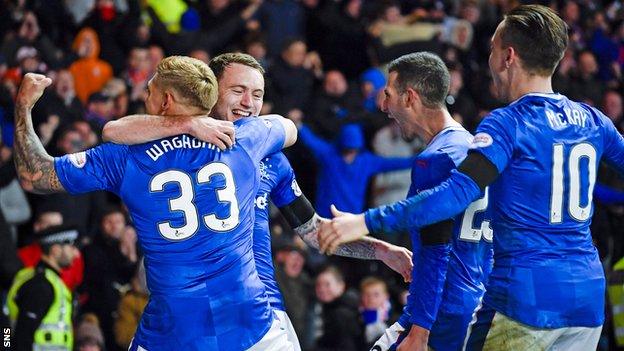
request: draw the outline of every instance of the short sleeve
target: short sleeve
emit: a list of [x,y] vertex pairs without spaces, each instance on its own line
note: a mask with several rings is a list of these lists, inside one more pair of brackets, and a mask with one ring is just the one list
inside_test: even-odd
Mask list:
[[478,127],[472,143],[469,146],[471,152],[478,152],[482,154],[491,162],[496,166],[499,173],[503,171],[512,157],[515,144],[515,134],[516,128],[515,121],[504,113],[494,111],[484,119]]
[[300,196],[302,193],[296,180],[294,172],[292,168],[285,157],[282,154],[283,160],[279,163],[281,176],[278,183],[271,193],[271,199],[278,208],[289,204]]
[[91,149],[81,152],[58,157],[54,159],[56,173],[63,187],[71,194],[77,194],[100,190],[106,190],[118,193],[123,177],[127,158],[128,148],[126,145],[121,145],[106,143]]
[[257,164],[266,156],[281,150],[284,145],[285,139],[285,131],[280,120],[283,117],[275,116],[261,116],[263,117],[241,119],[239,123],[234,122],[238,125],[236,142],[241,145],[255,162]]

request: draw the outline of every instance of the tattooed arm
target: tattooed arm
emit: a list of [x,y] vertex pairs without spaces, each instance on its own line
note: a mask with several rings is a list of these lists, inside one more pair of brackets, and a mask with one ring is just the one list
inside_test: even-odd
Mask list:
[[54,159],[47,153],[35,132],[33,127],[31,113],[32,108],[43,93],[46,87],[51,84],[51,79],[39,74],[28,73],[24,76],[16,99],[15,112],[14,160],[20,184],[27,191],[43,194],[48,193],[61,192],[65,190],[58,179],[54,166]]
[[[334,253],[340,256],[371,260],[380,260],[393,270],[402,275],[406,282],[411,280],[412,262],[412,253],[405,248],[393,245],[383,241],[367,236],[357,241],[340,245]],[[318,233],[321,227],[327,225],[331,225],[330,221],[315,214],[308,222],[307,222],[293,229],[309,246],[319,250]]]

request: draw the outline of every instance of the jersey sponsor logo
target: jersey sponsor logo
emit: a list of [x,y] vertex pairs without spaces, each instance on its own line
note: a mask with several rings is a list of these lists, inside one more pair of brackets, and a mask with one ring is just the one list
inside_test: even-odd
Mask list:
[[268,204],[268,193],[264,193],[263,195],[258,196],[255,200],[255,205],[258,209],[262,210],[266,209],[266,208]]
[[79,168],[83,168],[85,166],[87,159],[86,154],[87,153],[83,151],[83,152],[74,153],[69,155],[68,157],[70,161],[75,167]]
[[493,141],[492,137],[489,134],[481,132],[482,133],[477,133],[474,137],[472,142],[470,146],[471,149],[482,148],[492,145]]
[[[266,179],[268,180],[270,178],[268,172],[268,168],[266,164],[262,161],[261,161],[259,166],[260,178],[262,179]],[[268,158],[264,160],[268,161]]]
[[296,196],[298,197],[302,195],[302,192],[296,180],[297,179],[293,179],[292,183],[291,184],[291,188]]

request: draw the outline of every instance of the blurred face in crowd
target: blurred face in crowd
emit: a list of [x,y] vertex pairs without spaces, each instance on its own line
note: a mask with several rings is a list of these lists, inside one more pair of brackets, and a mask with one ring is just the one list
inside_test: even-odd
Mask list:
[[189,56],[197,59],[207,64],[208,64],[210,60],[210,56],[207,51],[201,49],[197,49],[190,52]]
[[266,48],[265,46],[262,42],[258,41],[254,41],[256,42],[252,42],[247,46],[246,51],[246,53],[258,60],[264,59],[266,56]]
[[84,150],[85,146],[81,136],[77,131],[72,129],[65,132],[59,140],[57,144],[58,148],[65,153],[69,154],[79,152]]
[[132,70],[145,71],[149,71],[151,66],[150,53],[148,49],[142,48],[133,48],[130,53],[128,61],[129,68]]
[[598,65],[594,56],[591,52],[585,52],[582,53],[579,57],[578,62],[578,66],[580,71],[582,75],[591,75],[595,74],[598,70]]
[[155,45],[153,45],[149,47],[150,72],[151,71],[155,71],[157,66],[164,57],[164,53],[163,49],[159,46]]
[[242,64],[232,63],[225,68],[218,82],[218,100],[212,111],[216,117],[230,121],[234,121],[246,117],[259,115],[263,103],[264,89],[264,79],[262,74],[257,70],[253,68]]
[[282,57],[286,63],[293,67],[301,67],[304,63],[307,52],[307,47],[305,43],[301,41],[297,41],[293,43],[283,52]]
[[382,111],[388,114],[388,117],[396,121],[401,131],[402,136],[407,139],[413,138],[416,134],[416,129],[413,123],[411,122],[408,108],[404,93],[399,92],[397,82],[398,73],[394,71],[389,74],[387,83],[384,89],[384,99],[381,106]]
[[88,148],[96,145],[99,141],[97,136],[88,122],[84,121],[75,121],[72,125],[73,129],[75,129],[80,135],[84,145]]
[[332,272],[326,271],[318,275],[316,282],[315,288],[317,299],[322,303],[329,303],[340,297],[344,293],[345,287],[344,282],[338,280],[336,276]]
[[109,214],[102,218],[101,227],[103,233],[106,237],[111,238],[116,240],[120,240],[123,234],[126,225],[126,221],[124,215],[120,212],[115,212]]
[[620,122],[622,119],[623,108],[622,103],[622,98],[620,94],[613,91],[609,91],[605,94],[604,99],[603,110],[606,115],[614,122]]
[[565,22],[569,24],[573,24],[577,22],[578,22],[580,16],[580,12],[578,4],[574,1],[567,1],[564,7],[562,12],[562,16]]
[[341,72],[334,70],[333,71],[329,71],[326,75],[324,83],[324,89],[326,93],[330,96],[335,97],[339,97],[343,96],[346,92],[348,88],[348,86],[345,78]]
[[55,90],[58,95],[64,98],[68,97],[72,97],[75,95],[74,90],[74,80],[72,74],[67,70],[62,70],[58,72],[56,80]]
[[89,111],[93,112],[102,117],[103,118],[111,118],[114,113],[114,103],[112,99],[109,99],[105,101],[94,101],[89,103],[88,107]]
[[56,256],[56,261],[60,268],[65,268],[69,267],[78,253],[76,247],[72,244],[64,244],[59,246],[60,249]]
[[283,267],[285,272],[289,277],[294,278],[298,277],[301,273],[302,270],[305,263],[305,259],[301,253],[295,250],[291,250],[282,255],[283,263]]
[[380,283],[376,283],[368,285],[362,290],[361,295],[362,304],[363,308],[372,310],[373,309],[378,309],[384,307],[389,298],[389,296],[384,285]]
[[384,18],[387,22],[392,23],[396,23],[400,22],[402,18],[400,10],[398,6],[396,5],[392,5],[387,8],[384,13]]
[[217,13],[222,11],[230,4],[230,0],[209,0],[209,6],[210,8],[213,13]]
[[37,218],[37,219],[33,225],[34,232],[39,232],[44,230],[52,226],[57,226],[63,224],[63,218],[61,212],[42,212]]

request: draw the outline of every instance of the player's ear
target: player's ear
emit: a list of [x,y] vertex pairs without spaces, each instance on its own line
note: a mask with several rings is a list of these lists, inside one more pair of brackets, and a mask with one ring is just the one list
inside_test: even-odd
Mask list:
[[420,101],[420,97],[417,91],[410,87],[408,87],[405,92],[402,97],[406,106],[411,106],[415,103]]
[[174,97],[172,93],[169,91],[165,91],[164,94],[162,102],[161,109],[162,111],[166,111],[171,108],[172,105],[174,101]]
[[504,59],[505,59],[504,63],[506,68],[509,68],[514,61],[518,59],[517,53],[515,49],[511,46],[509,46],[509,47],[505,49],[505,54]]

